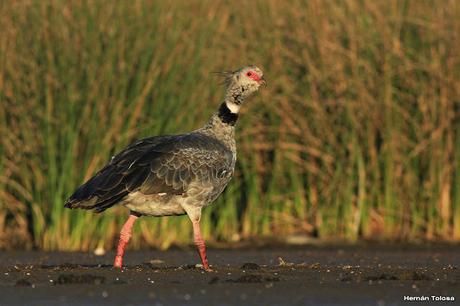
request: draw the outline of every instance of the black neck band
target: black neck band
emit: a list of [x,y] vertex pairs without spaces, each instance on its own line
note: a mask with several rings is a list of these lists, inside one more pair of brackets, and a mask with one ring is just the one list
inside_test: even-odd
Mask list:
[[230,125],[233,126],[235,125],[238,118],[238,114],[234,113],[233,114],[227,106],[225,102],[223,103],[222,103],[218,111],[218,116],[222,121],[222,122]]

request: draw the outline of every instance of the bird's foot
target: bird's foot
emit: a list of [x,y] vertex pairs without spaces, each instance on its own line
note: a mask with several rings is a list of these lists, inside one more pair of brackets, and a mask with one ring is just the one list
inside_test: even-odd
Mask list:
[[122,267],[122,259],[124,259],[120,256],[116,256],[115,259],[113,267],[116,268],[117,268],[121,269]]
[[215,272],[215,270],[211,269],[209,265],[196,264],[196,266],[194,267],[204,270],[206,272]]

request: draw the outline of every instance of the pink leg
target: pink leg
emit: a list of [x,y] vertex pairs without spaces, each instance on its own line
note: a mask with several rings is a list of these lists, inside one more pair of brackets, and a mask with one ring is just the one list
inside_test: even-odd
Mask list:
[[117,249],[117,253],[114,262],[114,267],[119,268],[123,267],[122,266],[123,257],[125,250],[126,246],[128,243],[132,235],[132,229],[135,222],[139,216],[135,215],[136,214],[131,213],[128,219],[123,226],[121,230],[120,235],[119,243]]
[[204,270],[208,271],[212,271],[209,267],[208,261],[206,255],[206,250],[205,243],[201,235],[200,226],[199,221],[192,221],[193,226],[194,236],[195,246],[196,244],[201,259]]

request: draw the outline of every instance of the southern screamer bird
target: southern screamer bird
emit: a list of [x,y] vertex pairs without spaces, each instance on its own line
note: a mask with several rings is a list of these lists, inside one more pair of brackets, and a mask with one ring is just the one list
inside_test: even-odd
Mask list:
[[170,136],[154,136],[137,141],[113,157],[110,162],[80,187],[75,192],[66,202],[65,207],[70,208],[93,209],[97,212],[101,212],[115,205],[122,205],[130,209],[130,215],[121,230],[114,266],[121,269],[125,248],[131,237],[133,224],[141,216],[170,216],[187,214],[192,222],[195,242],[205,270],[210,270],[206,254],[205,244],[200,232],[200,220],[202,208],[209,205],[220,195],[231,179],[234,170],[236,159],[235,126],[240,108],[246,98],[258,90],[261,85],[265,85],[262,71],[255,66],[248,66],[232,72],[224,72],[226,89],[224,100],[217,111],[203,127],[186,134]]

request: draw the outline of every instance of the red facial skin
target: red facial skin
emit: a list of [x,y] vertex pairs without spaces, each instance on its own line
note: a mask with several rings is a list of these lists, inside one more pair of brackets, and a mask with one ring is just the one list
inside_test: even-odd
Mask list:
[[246,77],[247,76],[255,81],[259,83],[262,82],[262,81],[259,75],[253,71],[251,70],[246,73]]

